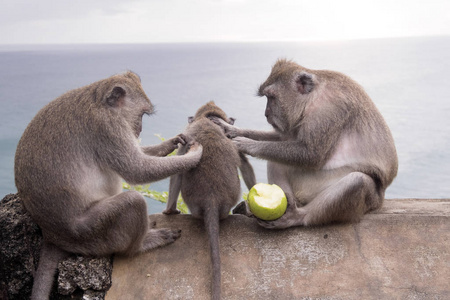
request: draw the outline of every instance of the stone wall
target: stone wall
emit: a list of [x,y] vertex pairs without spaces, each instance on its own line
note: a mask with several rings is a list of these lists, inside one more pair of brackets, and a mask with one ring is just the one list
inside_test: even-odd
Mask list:
[[[450,299],[450,200],[405,200],[386,200],[383,210],[367,215],[359,224],[336,224],[327,226],[307,228],[298,227],[285,230],[267,230],[258,226],[253,219],[232,215],[221,223],[222,299],[433,299]],[[210,299],[210,285],[211,273],[209,247],[202,222],[185,215],[168,216],[162,215],[152,215],[158,227],[182,228],[182,237],[173,244],[133,258],[115,257],[112,285],[106,296],[106,300],[121,299]]]
[[[267,230],[258,226],[254,219],[233,215],[221,222],[220,245],[222,264],[222,299],[370,299],[450,299],[450,199],[432,200],[397,199],[386,200],[383,208],[377,212],[366,215],[359,224],[337,224],[308,228],[300,227],[283,230]],[[106,300],[123,299],[210,299],[210,286],[211,274],[209,246],[202,222],[187,215],[166,216],[158,214],[150,216],[159,228],[166,227],[182,230],[182,236],[175,243],[132,258],[115,256],[112,270],[111,258],[96,258],[73,255],[59,264],[51,299],[104,299],[106,293]],[[33,273],[37,266],[42,238],[39,228],[23,209],[20,199],[15,195],[8,195],[0,203],[0,299],[28,299],[31,291]]]

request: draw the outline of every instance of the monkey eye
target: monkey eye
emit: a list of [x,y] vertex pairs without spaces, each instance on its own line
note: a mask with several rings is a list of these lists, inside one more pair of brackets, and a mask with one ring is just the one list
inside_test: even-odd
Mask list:
[[275,101],[276,99],[276,97],[272,95],[266,95],[268,101]]

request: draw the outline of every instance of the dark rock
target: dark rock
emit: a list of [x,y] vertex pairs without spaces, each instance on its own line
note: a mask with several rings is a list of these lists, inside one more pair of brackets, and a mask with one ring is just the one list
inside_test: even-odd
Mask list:
[[[42,234],[40,230],[23,207],[20,197],[16,194],[9,194],[2,199],[0,205],[0,299],[4,300],[21,299],[28,299],[31,295],[34,272],[37,268],[42,240]],[[57,276],[50,299],[88,299],[97,300],[104,299],[106,291],[111,287],[112,264],[112,257],[85,257],[77,255],[72,255],[58,263]]]

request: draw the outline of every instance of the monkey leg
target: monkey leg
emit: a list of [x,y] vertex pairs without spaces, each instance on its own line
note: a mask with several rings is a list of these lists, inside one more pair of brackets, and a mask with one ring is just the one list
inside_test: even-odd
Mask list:
[[240,164],[239,168],[241,172],[244,181],[246,185],[249,190],[256,184],[256,179],[253,168],[248,159],[244,154],[240,152],[239,154],[240,158]]
[[71,239],[67,251],[84,254],[95,255],[108,255],[114,253],[119,253],[127,255],[137,254],[144,251],[173,242],[180,235],[178,231],[167,229],[149,229],[147,206],[143,196],[134,191],[128,191],[100,201],[96,203],[75,220],[69,238]]
[[288,166],[274,162],[268,160],[267,165],[267,175],[269,184],[275,184],[279,186],[284,192],[286,196],[288,203],[288,208],[296,208],[296,199],[292,190],[289,180],[287,172],[288,172]]
[[169,215],[174,214],[178,214],[181,212],[176,208],[177,206],[177,202],[178,198],[181,188],[182,178],[182,174],[177,174],[175,175],[170,176],[169,191],[168,199],[167,203],[166,208],[163,212],[163,214]]
[[373,179],[369,176],[360,172],[352,172],[344,177],[334,184],[322,192],[314,199],[303,208],[305,215],[303,221],[303,225],[315,225],[324,224],[332,222],[352,222],[359,221],[365,213],[374,207],[374,203],[381,203],[381,199],[376,189],[376,185]]
[[341,179],[323,191],[309,203],[303,207],[288,211],[281,218],[271,222],[260,222],[260,225],[267,228],[285,228],[302,225],[304,226],[326,224],[332,222],[348,222],[359,221],[363,214],[373,207],[373,203],[381,203],[376,188],[375,183],[371,177],[361,172],[352,172]]

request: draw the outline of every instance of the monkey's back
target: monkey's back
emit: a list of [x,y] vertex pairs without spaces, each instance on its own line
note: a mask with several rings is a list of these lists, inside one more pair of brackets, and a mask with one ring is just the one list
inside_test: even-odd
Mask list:
[[221,128],[206,118],[202,118],[195,121],[189,125],[185,134],[193,138],[201,144],[203,148],[203,153],[200,162],[197,167],[183,174],[181,190],[183,198],[194,216],[197,209],[204,210],[213,207],[218,207],[222,217],[226,216],[231,208],[238,202],[240,194],[240,182],[238,172],[240,160],[237,148],[224,134]]
[[[39,111],[26,128],[18,144],[15,157],[15,184],[27,210],[31,213],[36,222],[42,227],[59,226],[54,224],[46,224],[50,213],[59,215],[61,223],[72,217],[74,213],[83,211],[93,201],[104,196],[104,192],[113,185],[120,184],[120,177],[111,173],[105,177],[105,170],[101,170],[97,164],[94,147],[100,142],[94,139],[96,131],[101,130],[93,108],[96,104],[92,97],[98,84],[97,82],[88,86],[70,91],[57,98],[49,103]],[[107,182],[103,179],[110,177]]]

